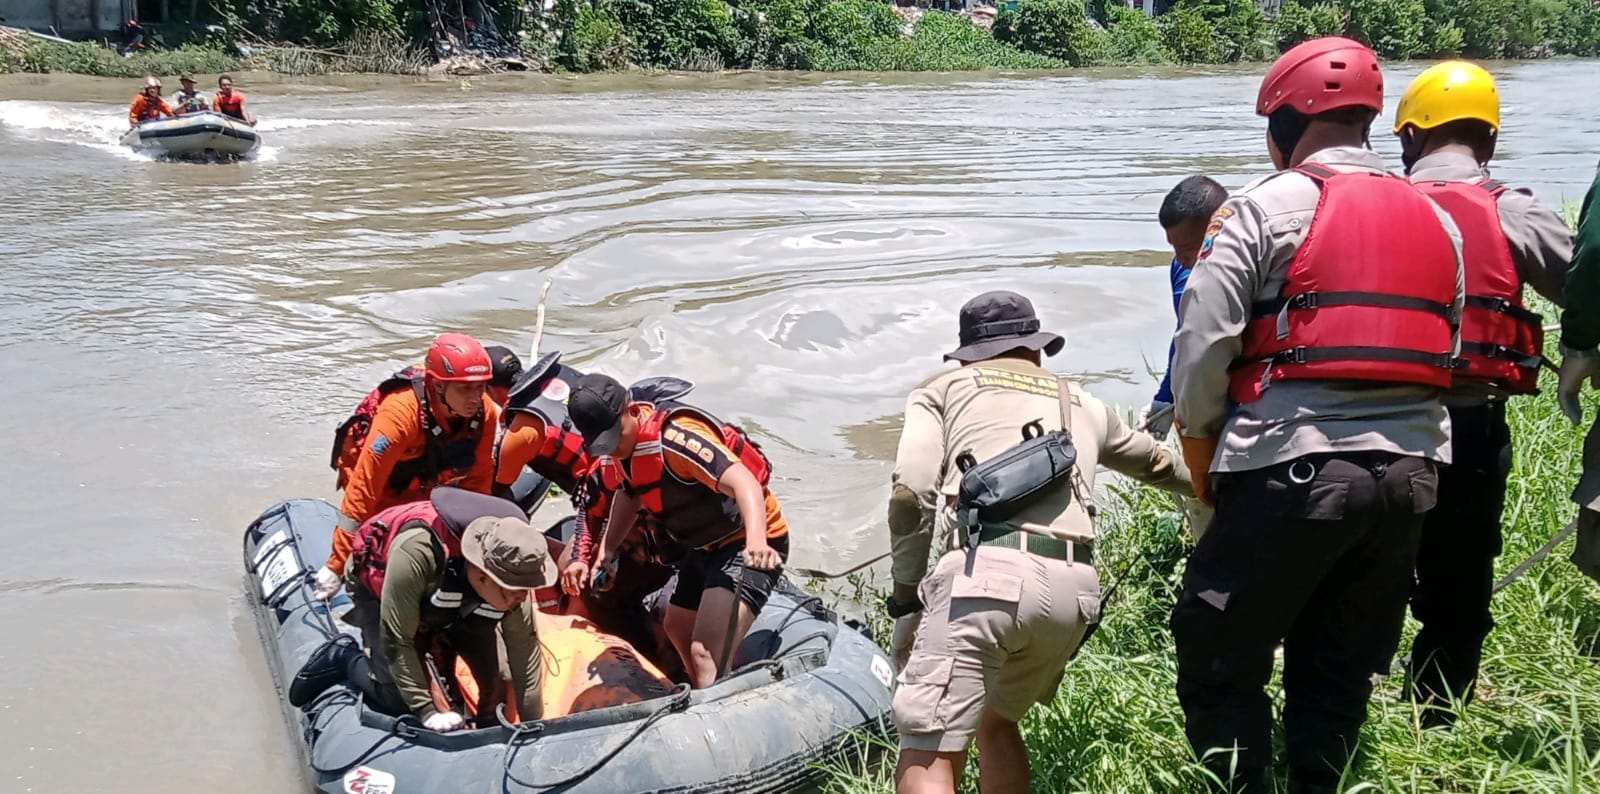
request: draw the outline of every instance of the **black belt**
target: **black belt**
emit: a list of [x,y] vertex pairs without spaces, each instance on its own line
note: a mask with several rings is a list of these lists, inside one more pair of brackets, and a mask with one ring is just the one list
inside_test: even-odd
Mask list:
[[1047,558],[1093,565],[1093,544],[1089,541],[1070,541],[1035,532],[1024,531],[1007,526],[985,527],[979,534],[980,544],[1000,548],[1016,549]]

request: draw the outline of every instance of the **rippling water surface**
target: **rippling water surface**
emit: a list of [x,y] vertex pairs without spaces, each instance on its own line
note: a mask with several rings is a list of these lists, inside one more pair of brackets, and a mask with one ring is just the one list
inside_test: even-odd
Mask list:
[[[1149,399],[1173,323],[1155,208],[1179,177],[1203,171],[1236,188],[1267,169],[1261,122],[1249,113],[1257,71],[1202,73],[1079,72],[1063,76],[694,76],[484,79],[422,83],[356,77],[302,84],[243,79],[267,146],[255,162],[211,167],[152,162],[116,147],[134,82],[30,77],[0,79],[0,399],[10,417],[0,492],[8,511],[0,543],[0,791],[298,791],[298,771],[240,589],[239,531],[274,499],[333,495],[326,460],[331,428],[378,377],[417,356],[437,329],[460,329],[522,349],[529,345],[539,285],[552,278],[545,348],[624,378],[667,372],[696,380],[701,405],[759,429],[778,467],[778,488],[796,529],[795,564],[836,570],[887,548],[880,517],[904,396],[954,343],[956,307],[981,290],[1006,287],[1027,293],[1069,344],[1051,364],[1126,407]],[[1592,94],[1593,63],[1539,63],[1501,69],[1508,121],[1497,174],[1553,202],[1580,197],[1593,172],[1600,108],[1574,99]],[[1390,86],[1404,85],[1416,68],[1393,69]],[[1375,145],[1394,160],[1398,151],[1386,134]]]

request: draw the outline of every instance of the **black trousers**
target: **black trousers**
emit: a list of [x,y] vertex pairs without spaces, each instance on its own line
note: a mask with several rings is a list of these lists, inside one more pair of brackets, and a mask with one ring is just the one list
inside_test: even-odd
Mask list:
[[1495,559],[1502,551],[1501,519],[1513,447],[1503,402],[1491,405],[1451,408],[1453,463],[1439,472],[1439,506],[1428,514],[1418,555],[1411,609],[1422,625],[1411,650],[1408,674],[1412,696],[1419,702],[1439,708],[1424,715],[1426,721],[1436,723],[1450,720],[1449,703],[1452,696],[1469,699],[1478,673],[1483,642],[1494,624],[1489,610]]
[[1437,465],[1425,459],[1379,453],[1345,453],[1308,456],[1261,470],[1216,476],[1216,516],[1190,557],[1171,623],[1177,649],[1179,698],[1185,714],[1186,734],[1198,757],[1226,781],[1231,767],[1238,770],[1230,787],[1234,791],[1265,791],[1265,771],[1272,761],[1270,700],[1265,690],[1273,670],[1275,645],[1284,641],[1285,734],[1291,775],[1300,784],[1335,784],[1355,749],[1375,674],[1386,671],[1397,648],[1425,513],[1435,505]]

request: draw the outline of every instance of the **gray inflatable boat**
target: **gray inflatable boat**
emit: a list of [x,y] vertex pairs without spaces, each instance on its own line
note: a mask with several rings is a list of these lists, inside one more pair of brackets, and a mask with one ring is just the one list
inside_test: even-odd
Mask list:
[[[450,792],[620,794],[652,792],[759,793],[815,790],[824,773],[817,765],[862,749],[852,734],[884,734],[891,697],[892,672],[888,657],[852,622],[843,621],[803,590],[784,579],[735,653],[734,672],[706,690],[679,689],[669,696],[550,719],[443,734],[367,709],[353,690],[341,684],[301,710],[282,700],[286,719],[299,744],[312,790],[334,794],[440,794]],[[322,500],[300,499],[272,506],[249,526],[244,535],[245,588],[280,695],[311,653],[337,632],[359,634],[335,616],[350,606],[343,592],[327,605],[312,598],[311,576],[329,550],[337,510]]]

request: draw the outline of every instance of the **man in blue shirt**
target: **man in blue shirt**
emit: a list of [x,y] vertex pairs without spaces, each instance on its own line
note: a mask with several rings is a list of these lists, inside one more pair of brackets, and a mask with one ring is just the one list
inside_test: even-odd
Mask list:
[[[1211,216],[1228,197],[1227,189],[1208,177],[1196,175],[1184,179],[1166,195],[1158,213],[1158,219],[1174,252],[1169,271],[1174,313],[1176,315],[1190,272],[1201,253]],[[1169,356],[1165,375],[1151,403],[1141,413],[1140,426],[1158,439],[1165,438],[1172,424],[1172,413],[1171,366],[1174,349],[1169,346]]]

